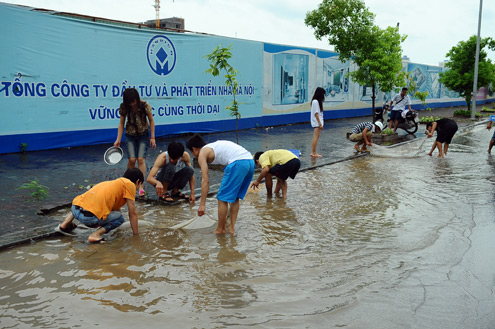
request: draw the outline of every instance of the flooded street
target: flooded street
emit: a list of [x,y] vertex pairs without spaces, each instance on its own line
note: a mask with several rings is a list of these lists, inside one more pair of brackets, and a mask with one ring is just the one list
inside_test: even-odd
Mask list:
[[[169,207],[145,204],[138,205],[140,218],[154,225],[141,227],[140,236],[132,236],[131,229],[121,229],[112,234],[108,243],[100,245],[87,245],[85,230],[78,238],[57,237],[5,250],[0,253],[0,327],[5,328],[66,328],[71,327],[132,328],[136,327],[197,328],[251,327],[258,328],[495,328],[495,214],[495,157],[486,154],[491,133],[479,124],[470,131],[456,134],[446,159],[426,156],[434,140],[419,139],[393,148],[374,146],[371,155],[299,173],[294,181],[289,180],[288,200],[266,198],[265,189],[249,192],[241,204],[235,235],[215,236],[212,228],[193,230],[171,230],[171,226],[194,217],[198,206],[181,205]],[[216,198],[210,197],[207,203],[207,214],[216,219]],[[52,219],[57,222],[63,213]]]

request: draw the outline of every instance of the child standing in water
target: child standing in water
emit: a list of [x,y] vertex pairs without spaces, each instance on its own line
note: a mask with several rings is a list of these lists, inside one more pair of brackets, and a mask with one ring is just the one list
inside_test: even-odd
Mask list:
[[317,153],[317,146],[321,130],[323,130],[324,121],[323,114],[323,102],[325,98],[325,91],[322,87],[317,87],[313,96],[311,103],[311,114],[310,121],[312,126],[314,130],[313,134],[312,145],[311,158],[319,158],[323,156]]

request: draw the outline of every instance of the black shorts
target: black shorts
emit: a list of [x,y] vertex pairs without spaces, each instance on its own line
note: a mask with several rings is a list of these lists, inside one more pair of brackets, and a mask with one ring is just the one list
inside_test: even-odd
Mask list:
[[295,158],[291,160],[282,165],[277,164],[270,169],[269,173],[284,181],[289,177],[293,178],[294,179],[300,168],[300,160],[297,158]]

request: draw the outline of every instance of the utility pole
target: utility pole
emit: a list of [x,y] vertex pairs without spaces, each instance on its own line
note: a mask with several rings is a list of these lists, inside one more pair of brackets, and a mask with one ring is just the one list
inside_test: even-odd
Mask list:
[[473,86],[472,107],[471,116],[471,120],[475,120],[476,102],[477,98],[477,94],[478,86],[477,88],[478,72],[479,61],[480,43],[480,33],[481,29],[482,11],[482,6],[483,0],[480,0],[479,15],[478,25],[477,42],[476,46],[475,63],[474,79]]

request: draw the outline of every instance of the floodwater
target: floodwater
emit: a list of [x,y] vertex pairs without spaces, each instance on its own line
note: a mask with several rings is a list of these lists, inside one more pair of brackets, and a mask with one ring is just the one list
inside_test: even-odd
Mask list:
[[[58,237],[6,250],[0,253],[0,324],[2,328],[67,328],[71,327],[132,328],[138,327],[195,328],[253,327],[262,328],[495,328],[495,221],[495,156],[489,157],[486,152],[491,133],[476,125],[471,131],[458,133],[445,159],[426,156],[433,142],[421,139],[393,148],[374,146],[372,155],[338,163],[299,173],[294,181],[290,180],[287,200],[267,198],[264,190],[249,193],[241,204],[235,235],[215,236],[212,228],[193,230],[173,230],[169,227],[194,217],[198,206],[183,205],[168,207],[142,204],[139,208],[139,217],[153,224],[152,228],[143,225],[140,236],[133,236],[128,228],[116,231],[105,245],[87,245],[84,230],[78,238]],[[207,213],[216,217],[216,198],[207,201]]]

